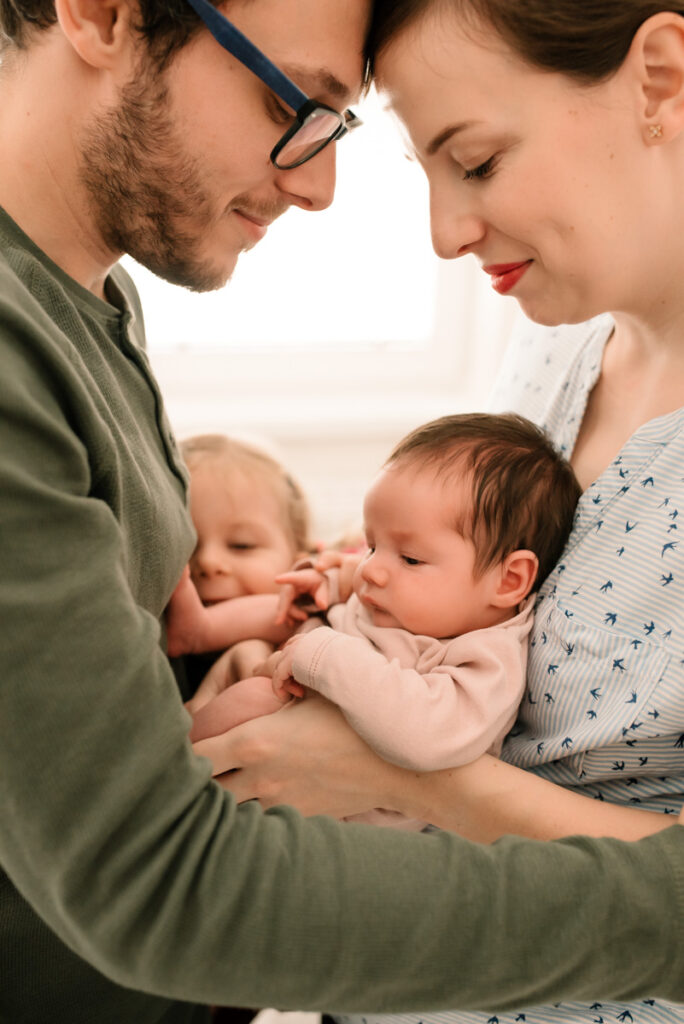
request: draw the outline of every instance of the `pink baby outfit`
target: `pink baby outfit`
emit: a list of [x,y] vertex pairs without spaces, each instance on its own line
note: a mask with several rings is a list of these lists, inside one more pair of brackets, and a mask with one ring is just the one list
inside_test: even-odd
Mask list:
[[[399,628],[375,627],[363,605],[354,594],[346,603],[332,606],[326,614],[330,625],[314,628],[300,636],[295,647],[293,673],[297,681],[318,692],[338,705],[356,732],[385,760],[415,771],[437,770],[469,763],[485,752],[499,754],[503,740],[514,722],[525,685],[528,635],[533,621],[533,596],[526,598],[516,615],[499,625],[443,640],[412,634]],[[383,818],[391,813],[391,820],[379,820],[376,812],[354,818],[392,825],[401,815],[382,811]]]

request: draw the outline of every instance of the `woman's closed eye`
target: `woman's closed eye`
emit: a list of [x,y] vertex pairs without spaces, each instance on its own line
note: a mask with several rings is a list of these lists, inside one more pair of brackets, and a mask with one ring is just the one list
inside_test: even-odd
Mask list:
[[463,168],[463,180],[469,181],[472,180],[479,180],[488,178],[492,173],[494,169],[496,161],[496,157],[492,156],[482,163],[473,168]]

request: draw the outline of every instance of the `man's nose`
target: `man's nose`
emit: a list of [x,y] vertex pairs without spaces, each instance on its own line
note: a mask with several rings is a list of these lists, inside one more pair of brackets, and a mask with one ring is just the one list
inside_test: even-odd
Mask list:
[[298,167],[287,170],[278,170],[276,179],[278,188],[288,199],[290,204],[311,212],[323,210],[331,204],[334,196],[336,180],[336,145],[333,141],[315,156]]

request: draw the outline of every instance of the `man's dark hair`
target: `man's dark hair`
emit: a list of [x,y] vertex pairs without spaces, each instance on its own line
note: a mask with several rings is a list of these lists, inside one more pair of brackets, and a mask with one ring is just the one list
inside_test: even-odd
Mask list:
[[435,470],[438,478],[448,481],[469,480],[472,500],[466,506],[453,509],[453,526],[458,533],[472,541],[476,549],[475,570],[481,574],[517,549],[532,550],[538,556],[539,566],[534,588],[538,588],[557,562],[570,534],[581,488],[569,463],[556,449],[546,434],[529,420],[516,414],[463,414],[443,417],[417,428],[399,443],[386,462],[387,468],[399,464]]
[[[134,25],[147,45],[152,60],[159,68],[163,68],[177,51],[187,44],[202,23],[187,0],[138,0],[138,17]],[[0,0],[0,55],[7,49],[25,49],[30,43],[35,34],[48,29],[57,22],[54,0]]]

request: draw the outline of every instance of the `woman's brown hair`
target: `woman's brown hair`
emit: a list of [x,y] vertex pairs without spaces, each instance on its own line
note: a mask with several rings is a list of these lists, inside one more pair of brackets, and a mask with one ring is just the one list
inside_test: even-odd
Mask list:
[[452,12],[466,28],[490,25],[502,40],[527,63],[544,70],[561,73],[585,83],[598,82],[616,72],[624,60],[637,30],[649,17],[664,10],[684,15],[684,4],[663,5],[655,0],[376,0],[367,42],[367,56],[372,68],[380,53],[405,29],[427,13]]

